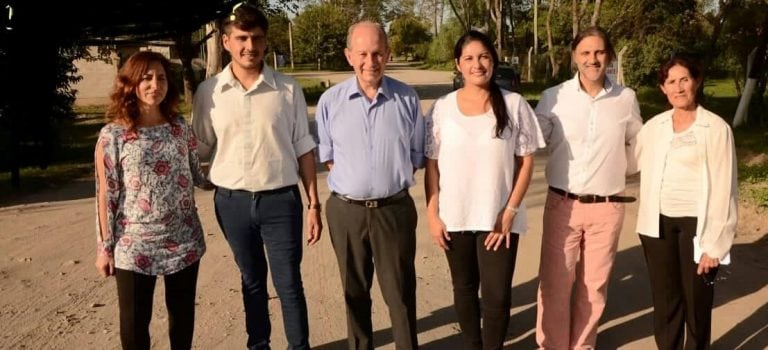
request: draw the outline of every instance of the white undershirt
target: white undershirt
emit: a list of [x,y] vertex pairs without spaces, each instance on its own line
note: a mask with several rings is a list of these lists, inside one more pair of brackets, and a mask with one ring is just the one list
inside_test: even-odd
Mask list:
[[697,141],[693,132],[694,128],[690,127],[684,131],[675,134],[671,142],[670,148],[667,154],[662,179],[660,197],[660,213],[669,217],[696,217],[698,212],[698,200],[700,196],[701,182],[700,170],[701,166],[697,153],[696,145]]

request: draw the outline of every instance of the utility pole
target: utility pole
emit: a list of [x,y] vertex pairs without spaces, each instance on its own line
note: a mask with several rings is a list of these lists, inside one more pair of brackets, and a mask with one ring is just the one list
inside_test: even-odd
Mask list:
[[534,52],[534,56],[537,57],[538,53],[538,0],[534,0],[534,8],[533,6],[534,14],[534,44],[533,48]]
[[292,29],[292,23],[289,19],[288,28],[289,44],[290,58],[290,62],[291,70],[294,70],[294,63],[293,50]]

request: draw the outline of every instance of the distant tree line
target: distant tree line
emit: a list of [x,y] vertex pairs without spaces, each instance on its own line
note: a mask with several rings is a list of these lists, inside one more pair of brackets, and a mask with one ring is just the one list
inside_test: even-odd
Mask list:
[[[270,15],[270,51],[301,63],[310,63],[318,69],[346,69],[347,65],[343,54],[348,26],[358,20],[369,19],[386,24],[393,54],[409,60],[422,60],[434,66],[453,67],[452,47],[457,38],[470,28],[486,31],[493,38],[502,58],[516,61],[525,78],[542,82],[560,81],[571,76],[569,44],[575,32],[588,25],[599,24],[609,32],[621,57],[624,81],[628,86],[655,85],[655,74],[660,61],[676,53],[688,53],[700,57],[706,66],[707,76],[732,79],[739,93],[749,77],[754,91],[749,120],[754,123],[768,123],[764,97],[768,75],[765,62],[768,55],[768,3],[764,0],[619,0],[608,2],[593,0],[295,0],[283,1],[251,0]],[[20,185],[19,169],[26,166],[47,167],[57,143],[57,122],[71,117],[75,92],[70,86],[80,78],[73,65],[74,59],[91,58],[86,45],[107,47],[156,39],[172,39],[180,55],[186,96],[189,101],[199,79],[192,71],[191,61],[206,45],[208,52],[207,77],[219,71],[226,58],[218,46],[220,21],[240,0],[216,0],[191,3],[181,0],[115,2],[92,0],[41,3],[23,0],[0,0],[0,71],[4,84],[0,84],[0,171],[11,172],[13,185]],[[57,14],[41,21],[40,11]],[[749,71],[747,58],[751,53],[754,60]],[[41,38],[30,33],[45,33]]]

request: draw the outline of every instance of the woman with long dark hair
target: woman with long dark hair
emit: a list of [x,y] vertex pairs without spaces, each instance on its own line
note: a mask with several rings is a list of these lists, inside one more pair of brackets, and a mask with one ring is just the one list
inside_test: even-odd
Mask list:
[[[516,259],[518,236],[526,231],[526,217],[522,201],[530,182],[533,166],[533,153],[545,144],[533,111],[520,94],[500,89],[494,80],[494,73],[499,64],[498,56],[488,36],[476,31],[470,31],[459,39],[454,50],[455,63],[464,80],[463,87],[436,100],[427,118],[426,173],[425,183],[430,234],[436,245],[445,250],[451,273],[454,292],[454,302],[466,349],[502,349],[509,320],[509,310],[511,303],[511,285]],[[479,289],[482,295],[482,305],[477,293]]]

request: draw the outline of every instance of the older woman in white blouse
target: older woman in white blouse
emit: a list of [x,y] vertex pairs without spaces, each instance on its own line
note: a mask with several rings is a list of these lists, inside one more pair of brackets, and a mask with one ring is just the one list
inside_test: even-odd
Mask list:
[[638,136],[636,154],[641,175],[640,203],[637,226],[648,266],[653,296],[655,341],[660,349],[684,349],[709,349],[714,288],[714,278],[721,263],[727,262],[735,231],[737,219],[737,182],[734,140],[730,126],[718,116],[699,105],[695,95],[702,82],[701,70],[693,60],[683,57],[674,57],[661,66],[658,84],[673,108],[654,117],[645,124]]

